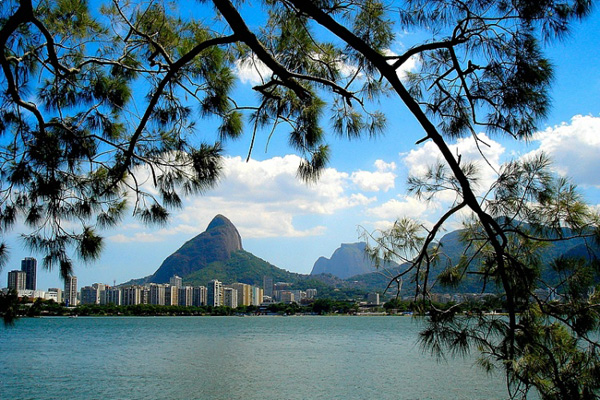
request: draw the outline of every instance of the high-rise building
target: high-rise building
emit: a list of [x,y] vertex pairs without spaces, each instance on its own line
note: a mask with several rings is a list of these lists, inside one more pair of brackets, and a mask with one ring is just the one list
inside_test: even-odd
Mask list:
[[261,288],[253,286],[252,289],[252,305],[256,306],[260,306],[263,302],[264,290]]
[[150,304],[150,288],[147,286],[141,286],[140,289],[140,303],[138,304]]
[[223,306],[223,300],[222,296],[223,294],[223,290],[222,283],[216,279],[212,280],[208,283],[207,290],[207,305],[215,307],[216,306]]
[[237,299],[238,292],[237,290],[231,287],[224,287],[223,290],[223,305],[232,308],[237,308],[238,304],[238,297]]
[[230,286],[236,290],[237,290],[237,300],[238,302],[236,306],[247,306],[252,304],[252,286],[247,284],[241,283],[235,283]]
[[14,270],[8,273],[8,288],[16,290],[21,291],[26,289],[26,274],[24,271]]
[[121,289],[121,305],[136,305],[142,303],[142,287],[138,286],[128,286]]
[[107,286],[106,284],[99,283],[95,283],[91,286],[86,286],[81,288],[80,295],[80,304],[101,304],[101,300],[102,292],[104,292]]
[[192,304],[194,306],[202,306],[207,305],[207,288],[203,286],[198,286],[200,287],[193,287]]
[[266,296],[273,297],[273,280],[271,276],[264,276],[263,279],[263,285],[264,295]]
[[85,286],[80,289],[80,303],[83,304],[98,304],[99,302],[99,296],[98,289],[94,287],[90,286]]
[[121,296],[121,289],[116,287],[107,287],[100,292],[100,304],[108,304],[121,305],[122,301]]
[[190,286],[187,286],[179,288],[179,305],[182,306],[192,306],[193,304],[193,288]]
[[182,282],[182,278],[176,275],[175,275],[170,278],[170,282],[169,283],[170,285],[175,287],[180,288],[183,286]]
[[179,304],[178,297],[179,299],[179,288],[175,286],[167,285],[165,285],[165,295],[164,304],[167,305],[173,305],[175,306]]
[[311,289],[306,289],[306,295],[308,299],[312,299],[316,297],[317,295],[317,289],[315,289],[309,288]]
[[78,301],[77,296],[78,292],[77,287],[77,276],[69,276],[65,279],[64,290],[64,301],[67,306],[74,306],[78,305]]
[[149,304],[158,305],[165,305],[165,286],[166,285],[162,284],[151,283],[150,286],[150,293]]
[[37,274],[36,276],[37,270],[37,259],[30,257],[25,257],[21,262],[21,271],[26,272],[26,285],[25,289],[32,290],[36,290]]

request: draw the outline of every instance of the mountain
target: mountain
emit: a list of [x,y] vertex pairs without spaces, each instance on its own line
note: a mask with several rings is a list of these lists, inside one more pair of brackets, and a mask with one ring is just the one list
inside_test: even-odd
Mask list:
[[196,271],[203,269],[208,265],[215,262],[225,262],[230,259],[233,252],[239,251],[243,251],[241,236],[231,221],[222,215],[217,215],[212,220],[205,231],[187,242],[174,253],[165,259],[157,271],[149,278],[148,282],[161,283],[169,282],[170,278],[175,275],[185,277]]
[[292,283],[298,282],[307,276],[289,272],[275,266],[244,250],[241,237],[237,229],[229,219],[222,215],[217,215],[212,220],[205,231],[188,241],[176,251],[165,259],[159,268],[153,275],[143,278],[132,280],[123,284],[167,283],[173,275],[182,277],[186,285],[206,285],[211,279],[217,279],[225,283],[240,282],[262,287],[264,275],[272,277],[274,282],[282,281]]
[[[373,264],[365,255],[366,242],[343,244],[335,250],[330,259],[321,257],[316,261],[310,275],[293,273],[277,267],[243,249],[241,237],[235,226],[224,216],[216,215],[205,231],[187,242],[167,258],[153,275],[143,278],[135,279],[123,284],[167,283],[173,275],[180,275],[188,285],[205,285],[212,279],[217,279],[225,283],[239,282],[261,286],[264,275],[272,277],[274,282],[280,281],[292,283],[294,289],[318,288],[320,293],[341,299],[359,296],[364,293],[383,290],[389,282],[390,277],[399,272],[402,267],[393,263],[380,270],[376,270]],[[542,277],[550,282],[555,282],[558,277],[549,266],[552,259],[559,256],[589,256],[584,239],[574,239],[564,242],[548,242],[541,256],[543,266]],[[444,263],[456,264],[466,247],[460,240],[462,231],[458,230],[445,234],[440,241],[445,258]],[[444,291],[469,292],[477,291],[479,287],[476,276],[469,276],[459,288],[453,289],[445,288]],[[403,289],[410,291],[413,285],[408,277],[403,283]],[[565,229],[562,236],[569,237],[574,233]],[[434,279],[441,267],[432,272],[431,278]],[[596,254],[600,253],[600,249],[595,247]]]
[[331,274],[343,279],[358,275],[368,274],[375,271],[374,263],[365,255],[366,242],[358,242],[360,243],[342,244],[339,248],[335,250],[331,258],[321,257],[316,261],[310,275],[327,274]]

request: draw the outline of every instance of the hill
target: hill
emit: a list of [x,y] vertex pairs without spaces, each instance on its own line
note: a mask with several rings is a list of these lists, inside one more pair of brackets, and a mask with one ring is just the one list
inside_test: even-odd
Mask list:
[[175,252],[165,259],[157,271],[149,278],[148,282],[159,283],[166,283],[174,275],[185,277],[216,262],[224,262],[230,259],[232,253],[243,250],[242,245],[241,236],[230,220],[221,215],[217,215],[212,220],[205,231],[187,242]]
[[244,250],[241,250],[232,252],[227,260],[217,261],[212,262],[202,268],[183,277],[185,284],[192,285],[206,285],[211,279],[217,279],[222,282],[231,283],[238,282],[263,287],[263,277],[268,276],[272,277],[274,282],[280,281],[284,282],[295,283],[301,280],[303,275],[286,271],[275,266]]

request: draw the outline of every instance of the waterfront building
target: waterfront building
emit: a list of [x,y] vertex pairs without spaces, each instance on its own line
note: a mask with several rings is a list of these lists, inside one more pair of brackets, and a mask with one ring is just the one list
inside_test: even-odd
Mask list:
[[121,301],[122,305],[133,305],[142,304],[142,287],[138,286],[128,286],[121,289]]
[[252,286],[247,284],[241,283],[235,283],[230,286],[237,291],[237,306],[247,306],[252,304]]
[[94,287],[90,286],[85,286],[80,289],[80,303],[83,304],[99,304],[99,296],[98,289]]
[[263,301],[264,294],[264,290],[263,289],[258,287],[252,286],[252,299],[251,304],[255,306],[260,306]]
[[193,304],[193,288],[190,286],[186,286],[184,287],[180,287],[179,290],[179,305],[182,306],[192,306]]
[[63,300],[63,291],[59,288],[49,288],[47,292],[46,293],[46,298],[50,300],[51,299],[60,304]]
[[95,283],[91,286],[86,286],[81,288],[80,293],[80,304],[101,304],[101,298],[102,292],[106,290],[107,285],[100,283]]
[[183,286],[182,282],[182,278],[176,275],[172,277],[171,276],[169,284],[172,286],[179,288],[180,288]]
[[26,289],[26,272],[18,270],[13,270],[8,273],[8,288],[14,290],[20,291]]
[[215,307],[223,305],[223,290],[222,283],[216,279],[212,280],[208,283],[207,290],[207,305]]
[[235,289],[231,287],[224,287],[223,290],[223,305],[232,308],[237,308],[238,302],[238,291]]
[[158,305],[165,305],[165,285],[161,284],[152,283],[149,285],[150,293],[149,304]]
[[178,297],[179,299],[179,288],[175,286],[167,285],[165,285],[165,295],[164,304],[168,306],[172,306],[171,305],[175,306],[179,304]]
[[150,304],[150,288],[146,286],[141,286],[140,289],[140,303],[138,304]]
[[202,306],[207,305],[207,288],[203,286],[198,286],[200,287],[193,287],[192,304],[194,306]]
[[108,304],[121,305],[122,303],[122,292],[120,288],[112,287],[107,287],[100,292],[100,304],[104,304],[104,305]]
[[264,295],[266,296],[273,297],[273,280],[271,276],[264,276],[263,279],[263,285]]
[[279,291],[279,298],[281,302],[286,303],[290,303],[295,302],[295,298],[294,293],[290,292],[292,291],[288,291],[282,290],[284,291]]
[[317,295],[317,289],[312,289],[312,288],[310,289],[306,289],[306,296],[308,299],[312,299],[316,297]]
[[77,287],[77,277],[70,275],[65,279],[64,286],[64,301],[67,306],[74,306],[78,305],[78,300],[77,296],[78,292]]
[[26,285],[25,289],[31,290],[35,291],[37,283],[37,259],[30,257],[25,257],[21,262],[21,271],[26,272]]

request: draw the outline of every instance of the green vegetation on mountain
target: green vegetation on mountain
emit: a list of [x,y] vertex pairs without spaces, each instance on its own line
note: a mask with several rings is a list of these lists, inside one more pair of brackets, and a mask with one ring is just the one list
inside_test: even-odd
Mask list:
[[272,277],[274,282],[280,281],[293,283],[297,282],[301,279],[302,275],[286,271],[275,266],[263,260],[244,250],[231,252],[229,259],[222,261],[215,261],[210,263],[202,268],[187,275],[183,276],[184,284],[195,285],[206,285],[211,279],[217,279],[226,283],[231,283],[238,282],[263,287],[263,277],[268,276]]

